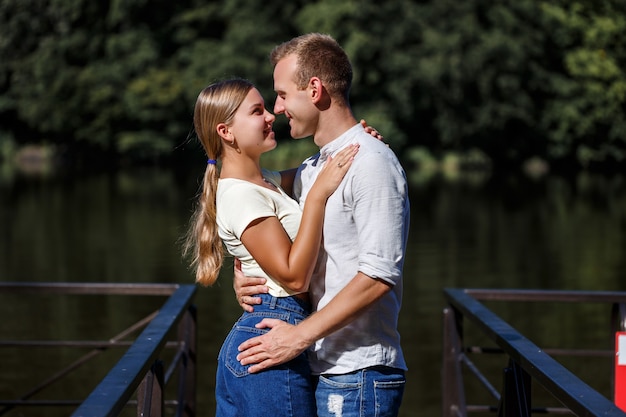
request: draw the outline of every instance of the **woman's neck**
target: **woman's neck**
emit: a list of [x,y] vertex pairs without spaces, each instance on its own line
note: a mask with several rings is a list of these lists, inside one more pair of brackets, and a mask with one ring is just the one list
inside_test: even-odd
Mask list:
[[260,160],[251,159],[239,154],[235,156],[225,156],[222,160],[222,165],[220,173],[220,178],[234,178],[257,183],[263,181],[260,164]]

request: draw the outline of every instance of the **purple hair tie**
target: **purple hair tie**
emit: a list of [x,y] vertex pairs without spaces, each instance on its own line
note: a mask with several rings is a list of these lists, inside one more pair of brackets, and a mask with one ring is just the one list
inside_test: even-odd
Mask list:
[[208,164],[216,165],[217,161],[218,160],[212,159],[208,159],[207,161],[207,165]]

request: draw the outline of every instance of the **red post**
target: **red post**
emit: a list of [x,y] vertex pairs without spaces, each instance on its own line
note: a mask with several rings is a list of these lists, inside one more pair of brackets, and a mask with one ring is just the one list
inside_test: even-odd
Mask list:
[[615,361],[614,401],[617,407],[626,412],[626,331],[620,331],[616,333],[616,346],[615,350],[616,354]]

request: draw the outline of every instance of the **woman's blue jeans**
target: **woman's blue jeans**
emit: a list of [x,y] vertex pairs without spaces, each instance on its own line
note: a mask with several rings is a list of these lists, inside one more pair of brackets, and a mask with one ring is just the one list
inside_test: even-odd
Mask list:
[[403,370],[379,366],[367,368],[347,374],[337,375],[320,375],[317,383],[316,394],[318,413],[318,417],[393,417],[398,415],[405,385],[405,376]]
[[216,417],[316,417],[314,386],[314,379],[311,375],[309,364],[305,352],[288,363],[251,375],[247,370],[249,366],[242,366],[236,359],[238,346],[247,339],[266,333],[268,329],[256,329],[255,325],[265,318],[279,319],[294,325],[303,320],[310,312],[310,304],[295,297],[274,297],[267,294],[261,294],[262,304],[254,306],[254,313],[245,312],[234,325],[222,346],[219,354],[216,381]]

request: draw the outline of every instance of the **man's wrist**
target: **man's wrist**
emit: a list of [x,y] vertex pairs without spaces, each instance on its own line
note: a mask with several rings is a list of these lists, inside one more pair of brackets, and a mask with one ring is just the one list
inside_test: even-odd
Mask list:
[[303,351],[307,349],[315,343],[319,337],[316,334],[312,325],[315,321],[311,321],[309,318],[296,325],[294,328],[296,332],[294,339],[296,345]]

